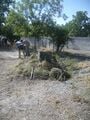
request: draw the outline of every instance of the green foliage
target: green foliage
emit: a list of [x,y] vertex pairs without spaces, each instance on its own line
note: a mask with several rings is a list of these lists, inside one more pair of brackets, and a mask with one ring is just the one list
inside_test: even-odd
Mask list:
[[15,1],[13,0],[0,0],[0,34],[2,34],[2,29],[3,25],[5,22],[6,17],[5,17],[9,11],[9,5],[10,5]]
[[27,35],[32,36],[33,36],[38,39],[39,38],[42,36],[49,36],[50,34],[48,33],[50,29],[49,28],[54,22],[53,16],[54,17],[58,16],[59,17],[61,16],[62,8],[62,1],[64,0],[51,0],[53,1],[47,0],[22,0],[17,3],[17,7],[16,7],[18,12],[22,14],[23,14],[23,15],[27,20],[29,23],[30,27],[29,34]]
[[68,41],[69,39],[68,32],[65,28],[58,26],[53,26],[55,27],[51,28],[51,32],[52,30],[51,34],[50,34],[53,42],[56,46],[56,50],[57,52],[62,50],[64,46]]
[[44,30],[45,32],[44,28],[44,24],[42,22],[38,21],[36,21],[32,22],[32,24],[30,26],[30,30],[29,35],[34,37],[38,39],[39,38],[44,35]]
[[27,36],[28,35],[28,31],[29,29],[27,20],[23,17],[23,15],[18,13],[13,10],[9,13],[9,14],[6,21],[6,27],[11,28],[14,34],[14,35],[23,36]]
[[69,31],[69,35],[72,36],[80,36],[82,37],[85,36],[83,37],[90,36],[90,19],[87,15],[87,12],[86,11],[82,12],[84,11],[79,11],[75,13],[77,14],[75,15],[73,15],[73,19],[68,23],[65,25],[65,28]]
[[30,21],[31,21],[31,23],[34,21],[42,21],[43,23],[47,23],[51,20],[52,20],[53,17],[57,16],[61,16],[62,8],[62,3],[60,3],[64,0],[21,0],[20,2],[19,0],[17,7],[19,12],[22,12],[26,18]]
[[69,74],[72,74],[75,69],[76,71],[77,67],[78,66],[76,66],[78,62],[77,60],[69,57],[69,54],[65,53],[63,53],[63,58],[62,55],[58,54],[55,54],[57,60],[60,65],[63,66],[63,69],[66,69]]
[[[19,0],[15,5],[16,10],[11,10],[8,15],[6,20],[5,25],[3,28],[3,33],[5,36],[9,36],[10,39],[14,37],[12,36],[25,36],[23,37],[31,36],[36,37],[34,38],[38,39],[43,36],[50,37],[52,37],[52,35],[53,34],[54,34],[54,40],[58,39],[60,38],[56,38],[57,34],[59,36],[59,33],[63,34],[60,32],[59,32],[57,33],[58,30],[55,28],[54,32],[53,32],[52,31],[53,25],[54,27],[56,23],[54,21],[53,17],[59,16],[58,17],[62,16],[61,15],[62,9],[62,1],[64,0],[51,0],[53,1],[47,0]],[[53,42],[57,45],[58,43],[61,44],[60,42]],[[51,35],[51,31],[52,33]]]

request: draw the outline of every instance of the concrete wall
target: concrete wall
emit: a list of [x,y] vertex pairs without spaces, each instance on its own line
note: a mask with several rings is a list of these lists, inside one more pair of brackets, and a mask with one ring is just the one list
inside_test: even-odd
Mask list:
[[46,37],[45,39],[45,37],[40,39],[35,39],[34,37],[28,38],[21,37],[23,38],[20,39],[27,40],[30,42],[30,46],[34,47],[36,45],[37,48],[44,47],[48,48],[52,48],[54,46],[52,45],[54,44],[50,43],[49,38]]
[[[68,43],[68,48],[76,50],[83,50],[90,51],[90,37],[72,37],[73,40]],[[30,38],[23,38],[21,39],[25,39],[30,41],[30,45],[33,46],[36,44],[37,48],[43,47],[50,48],[56,47],[52,45],[54,44],[50,43],[49,38],[43,38],[38,40],[33,37]]]
[[74,37],[71,39],[73,39],[70,43],[69,41],[68,47],[76,50],[81,50],[90,51],[90,37]]

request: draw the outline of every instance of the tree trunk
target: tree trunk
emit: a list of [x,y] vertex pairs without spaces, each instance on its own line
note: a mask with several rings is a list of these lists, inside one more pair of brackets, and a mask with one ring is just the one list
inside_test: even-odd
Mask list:
[[56,52],[59,52],[60,45],[58,43],[56,47]]
[[63,50],[64,46],[65,45],[62,45],[59,51],[61,52]]
[[37,47],[36,43],[37,39],[35,37],[34,42],[34,48],[36,51]]

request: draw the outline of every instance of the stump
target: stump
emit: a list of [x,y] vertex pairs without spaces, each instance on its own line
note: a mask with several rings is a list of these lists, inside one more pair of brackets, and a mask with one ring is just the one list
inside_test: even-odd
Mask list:
[[53,52],[52,51],[44,50],[39,50],[38,53],[38,59],[40,62],[45,61],[50,62],[48,63],[57,62],[55,57],[53,56]]

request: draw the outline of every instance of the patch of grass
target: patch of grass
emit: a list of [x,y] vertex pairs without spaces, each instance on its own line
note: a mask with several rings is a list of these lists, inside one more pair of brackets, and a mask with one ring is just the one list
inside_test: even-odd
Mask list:
[[16,74],[25,76],[29,76],[31,73],[31,66],[29,64],[25,65],[27,64],[22,64],[17,67],[16,68]]
[[65,68],[69,74],[73,74],[71,73],[75,70],[77,70],[77,66],[75,65],[79,62],[75,59],[73,59],[69,57],[63,57],[57,54],[55,54],[57,60],[59,64],[63,66],[64,70]]
[[48,79],[49,77],[49,71],[47,70],[45,70],[41,68],[37,68],[34,73],[34,78],[37,79]]
[[16,76],[29,76],[30,77],[31,76],[32,68],[34,68],[34,73],[33,73],[35,80],[36,78],[39,79],[48,79],[49,75],[49,71],[40,66],[38,66],[39,62],[38,59],[37,59],[35,54],[33,55],[31,55],[30,58],[24,60],[24,59],[19,61],[17,65],[15,67],[13,71],[14,74],[15,72]]

